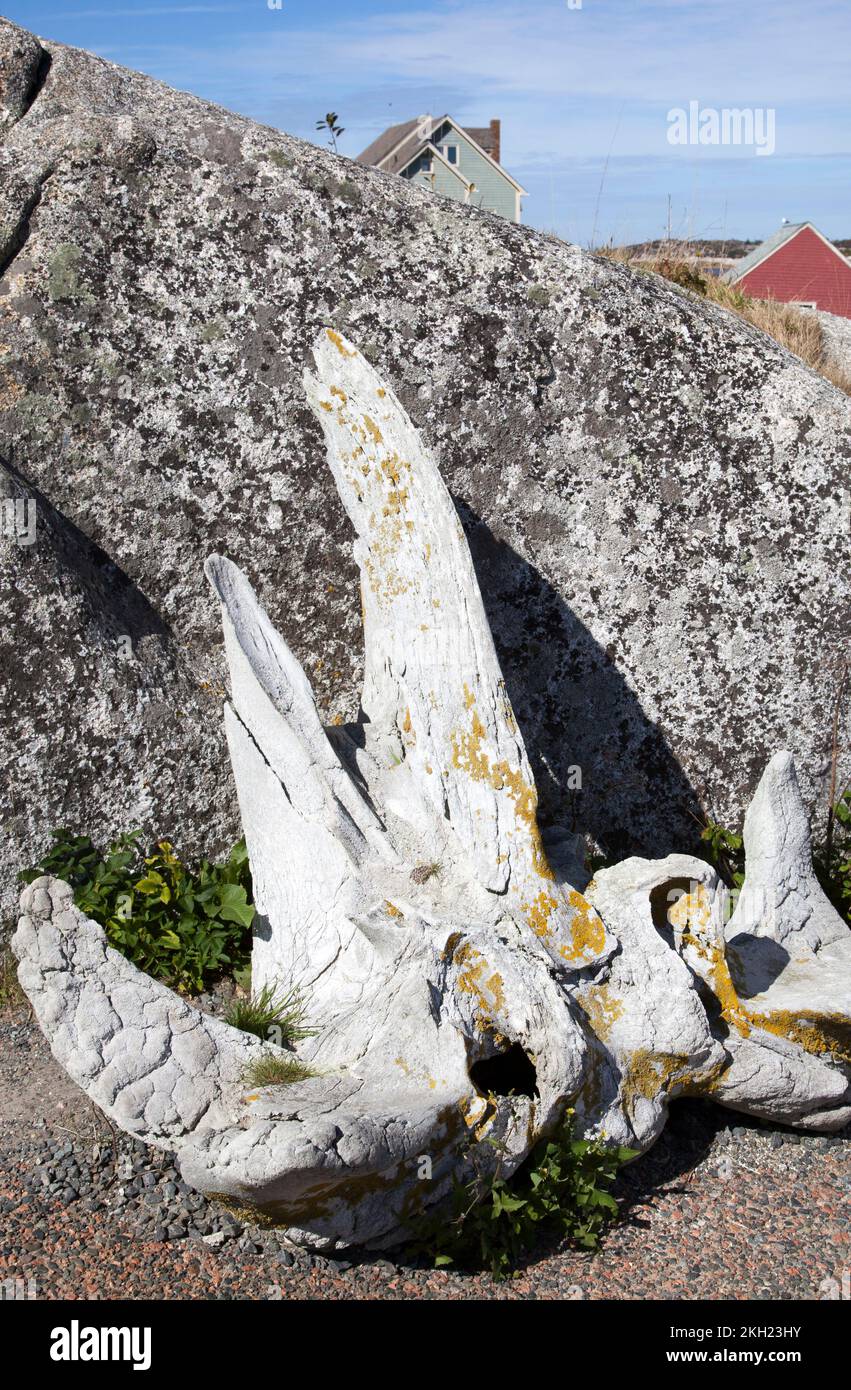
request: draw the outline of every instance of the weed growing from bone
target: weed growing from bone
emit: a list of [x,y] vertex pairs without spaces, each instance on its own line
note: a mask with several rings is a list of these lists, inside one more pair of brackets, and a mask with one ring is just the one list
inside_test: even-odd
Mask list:
[[537,1144],[523,1164],[510,1176],[504,1176],[502,1146],[498,1140],[486,1140],[497,1156],[496,1165],[488,1172],[473,1149],[469,1154],[473,1174],[466,1183],[454,1182],[452,1216],[425,1226],[417,1245],[434,1259],[435,1267],[486,1268],[497,1281],[507,1278],[542,1239],[565,1240],[583,1249],[597,1249],[604,1229],[618,1216],[618,1204],[610,1190],[621,1166],[638,1156],[636,1150],[607,1144],[603,1139],[580,1140],[573,1137],[573,1111],[568,1111],[559,1130]]
[[314,1035],[316,1031],[304,1024],[306,1006],[301,992],[297,988],[284,989],[275,983],[265,985],[259,992],[244,999],[236,999],[225,1014],[225,1022],[238,1029],[281,1047],[291,1046],[296,1042]]
[[281,1056],[268,1055],[253,1061],[246,1070],[245,1077],[246,1084],[260,1089],[291,1084],[308,1079],[317,1074],[295,1056]]

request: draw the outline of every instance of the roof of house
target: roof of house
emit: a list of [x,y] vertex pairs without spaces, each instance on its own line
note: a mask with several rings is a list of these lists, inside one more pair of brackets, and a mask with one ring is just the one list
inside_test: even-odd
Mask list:
[[809,221],[796,224],[786,224],[732,266],[720,278],[728,283],[734,283],[754,269],[804,229],[809,228],[842,258],[842,254]]
[[484,151],[498,162],[499,159],[496,134],[491,127],[481,128],[465,128],[467,133]]
[[399,173],[429,146],[432,137],[441,125],[448,122],[468,136],[504,176],[522,194],[526,192],[498,161],[493,153],[498,136],[492,128],[461,128],[447,113],[437,118],[425,115],[389,128],[380,135],[357,157],[356,162],[380,168],[388,173]]
[[[392,126],[380,135],[356,158],[356,162],[372,166],[379,166],[395,148],[408,140],[428,118],[420,116],[409,121]],[[396,172],[396,170],[387,165],[390,172]]]

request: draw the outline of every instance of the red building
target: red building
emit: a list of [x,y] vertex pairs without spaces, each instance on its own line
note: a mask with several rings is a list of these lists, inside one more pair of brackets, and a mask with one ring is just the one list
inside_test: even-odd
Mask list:
[[786,225],[730,269],[722,278],[750,297],[804,306],[851,318],[851,262],[810,223]]

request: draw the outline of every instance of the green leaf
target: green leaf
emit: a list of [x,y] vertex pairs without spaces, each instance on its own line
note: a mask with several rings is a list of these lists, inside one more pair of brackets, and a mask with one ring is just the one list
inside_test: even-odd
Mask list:
[[240,842],[222,864],[203,862],[195,873],[184,865],[169,841],[161,840],[145,855],[138,829],[120,836],[102,853],[89,838],[64,829],[52,833],[51,843],[39,864],[21,871],[21,882],[31,882],[46,872],[71,883],[77,907],[104,928],[110,945],[121,951],[141,969],[183,990],[200,990],[227,967],[242,968],[249,963],[254,909],[250,899],[250,872],[244,842]]

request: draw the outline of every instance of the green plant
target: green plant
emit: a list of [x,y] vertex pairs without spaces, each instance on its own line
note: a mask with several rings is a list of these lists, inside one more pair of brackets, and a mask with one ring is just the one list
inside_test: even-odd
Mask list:
[[329,147],[336,153],[338,149],[337,142],[338,138],[343,134],[345,129],[338,124],[338,118],[337,113],[328,112],[324,118],[316,122],[316,131],[323,132],[329,134]]
[[605,1226],[617,1215],[618,1205],[609,1191],[621,1166],[637,1155],[637,1151],[605,1144],[603,1140],[578,1140],[572,1134],[572,1111],[558,1132],[540,1141],[519,1169],[509,1177],[502,1176],[503,1145],[489,1140],[498,1153],[496,1168],[490,1173],[476,1166],[475,1151],[470,1152],[476,1172],[467,1184],[455,1182],[452,1215],[431,1226],[422,1241],[438,1267],[452,1264],[488,1268],[496,1280],[504,1279],[542,1236],[569,1239],[585,1249],[595,1249]]
[[50,874],[71,884],[77,907],[104,928],[109,943],[150,974],[186,992],[196,992],[225,971],[245,966],[250,956],[253,907],[248,859],[244,841],[237,843],[224,863],[201,862],[196,873],[186,868],[168,841],[160,840],[147,856],[139,844],[139,831],[121,836],[102,855],[87,836],[78,836],[64,829],[53,832],[53,844],[37,866],[20,874],[22,882],[31,882],[42,874]]
[[701,832],[701,840],[704,845],[707,859],[717,871],[728,887],[738,889],[743,886],[745,875],[744,844],[742,836],[726,829],[721,824],[708,820]]
[[281,1046],[288,1046],[299,1040],[313,1035],[315,1030],[304,1026],[305,1005],[300,993],[295,987],[281,994],[275,985],[267,985],[255,995],[234,1002],[225,1014],[225,1021],[235,1028]]
[[296,1057],[281,1057],[269,1055],[257,1059],[247,1067],[244,1079],[248,1085],[260,1088],[291,1083],[307,1079],[316,1074]]

